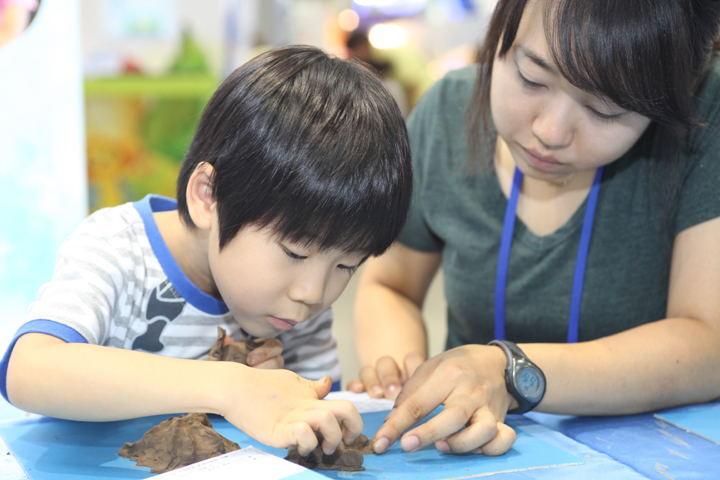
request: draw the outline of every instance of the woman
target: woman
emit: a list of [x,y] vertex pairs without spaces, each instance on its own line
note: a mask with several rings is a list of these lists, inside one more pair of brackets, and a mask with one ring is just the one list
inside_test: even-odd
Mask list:
[[[711,54],[720,19],[720,4],[709,0],[499,0],[477,66],[449,74],[428,93],[408,121],[417,182],[412,217],[398,245],[366,266],[356,300],[356,342],[362,365],[361,382],[351,382],[350,389],[392,398],[408,377],[391,416],[374,438],[375,451],[384,452],[402,433],[442,403],[443,413],[403,435],[400,445],[409,452],[435,442],[437,450],[498,455],[510,449],[516,435],[504,422],[505,414],[529,411],[584,415],[628,414],[711,400],[720,397],[720,373],[713,365],[720,361],[720,177],[720,62]],[[420,364],[427,356],[425,333],[420,311],[429,283],[442,264],[448,305],[448,351]]]

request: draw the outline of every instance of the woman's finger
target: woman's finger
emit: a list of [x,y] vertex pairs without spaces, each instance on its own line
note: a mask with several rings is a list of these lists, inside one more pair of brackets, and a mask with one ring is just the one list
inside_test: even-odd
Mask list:
[[354,380],[349,381],[347,385],[347,389],[352,392],[355,393],[361,393],[365,392],[365,386],[363,382],[357,379],[352,379]]
[[404,383],[412,376],[417,369],[424,361],[423,357],[420,353],[416,352],[412,352],[405,356],[404,361],[405,372],[403,382]]
[[383,356],[377,362],[376,369],[379,382],[385,398],[391,399],[395,399],[400,392],[403,381],[402,383],[401,379],[402,373],[401,369],[392,357],[388,356]]
[[468,426],[447,437],[444,441],[450,451],[454,453],[465,453],[474,451],[496,438],[499,433],[498,429],[501,424],[492,412],[487,409],[482,409],[475,412],[470,421]]
[[360,374],[360,378],[364,385],[367,391],[372,398],[384,398],[384,393],[379,381],[375,367],[371,366],[366,366],[361,369]]
[[[473,416],[475,406],[472,399],[467,398],[465,402],[456,401],[452,404],[448,405],[437,415],[418,427],[404,434],[400,443],[404,451],[414,451],[436,442],[449,436],[449,439],[453,439],[453,435],[464,427]],[[491,416],[485,423],[489,424],[493,430],[490,435],[486,435],[481,442],[472,444],[464,450],[456,450],[453,444],[450,444],[450,450],[457,453],[465,452],[482,444],[494,437],[496,433],[494,429],[497,421]]]
[[494,438],[472,453],[481,453],[490,456],[497,456],[506,453],[513,445],[516,439],[516,432],[510,427],[502,422],[498,422],[497,429],[498,433]]

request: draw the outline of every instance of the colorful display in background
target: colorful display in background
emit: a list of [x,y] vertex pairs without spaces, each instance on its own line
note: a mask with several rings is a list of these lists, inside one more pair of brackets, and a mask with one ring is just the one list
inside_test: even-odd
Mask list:
[[180,165],[190,143],[203,108],[217,86],[217,81],[209,73],[204,57],[191,37],[186,32],[178,58],[165,77],[148,77],[133,71],[130,65],[128,73],[119,77],[85,81],[89,208],[91,212],[99,209],[137,200],[151,192],[175,198],[175,183]]

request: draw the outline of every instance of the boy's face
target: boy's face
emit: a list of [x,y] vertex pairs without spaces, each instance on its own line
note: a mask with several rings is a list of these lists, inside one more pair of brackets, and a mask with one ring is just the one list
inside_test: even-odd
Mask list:
[[269,227],[261,229],[252,226],[244,227],[220,252],[216,219],[210,233],[209,260],[210,270],[219,293],[242,328],[251,335],[258,337],[273,337],[312,317],[328,307],[339,297],[357,268],[366,257],[361,254],[349,254],[336,250],[321,252],[311,247],[306,247],[279,240],[271,232]]

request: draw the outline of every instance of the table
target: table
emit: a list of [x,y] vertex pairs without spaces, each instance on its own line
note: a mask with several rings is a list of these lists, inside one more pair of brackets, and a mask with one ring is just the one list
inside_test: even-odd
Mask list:
[[[402,453],[396,443],[384,456],[366,456],[367,471],[351,475],[356,479],[409,478],[422,480],[426,478],[470,478],[495,472],[491,477],[503,480],[528,479],[598,478],[617,479],[720,478],[720,445],[658,419],[652,414],[602,418],[572,417],[531,413],[524,416],[508,416],[508,422],[518,433],[518,440],[509,453],[501,457],[443,455],[429,447],[413,454]],[[117,457],[116,452],[123,442],[138,440],[143,432],[169,416],[161,416],[118,422],[97,423],[73,422],[43,417],[0,423],[0,434],[11,451],[21,454],[23,465],[31,475],[26,474],[12,456],[0,454],[0,480],[104,478],[149,478],[153,476],[146,467],[137,467],[129,460]],[[243,446],[253,445],[281,457],[286,452],[266,447],[251,439],[220,417],[211,416],[216,431]],[[533,461],[533,452],[542,456],[557,455],[559,466],[525,469],[517,460]],[[669,412],[688,411],[720,420],[720,403],[674,409]],[[362,413],[366,426],[365,433],[371,436],[381,424],[386,412]],[[328,478],[342,478],[349,474],[326,472]],[[35,457],[28,462],[27,450]]]
[[679,414],[689,414],[688,418],[680,421],[701,420],[707,428],[715,429],[715,441],[720,440],[720,401],[706,404],[688,406],[645,414],[611,417],[580,417],[553,415],[530,412],[526,416],[599,452],[605,453],[617,461],[629,466],[649,478],[663,479],[700,478],[720,478],[720,444],[685,430],[663,420],[663,418],[673,418]]

